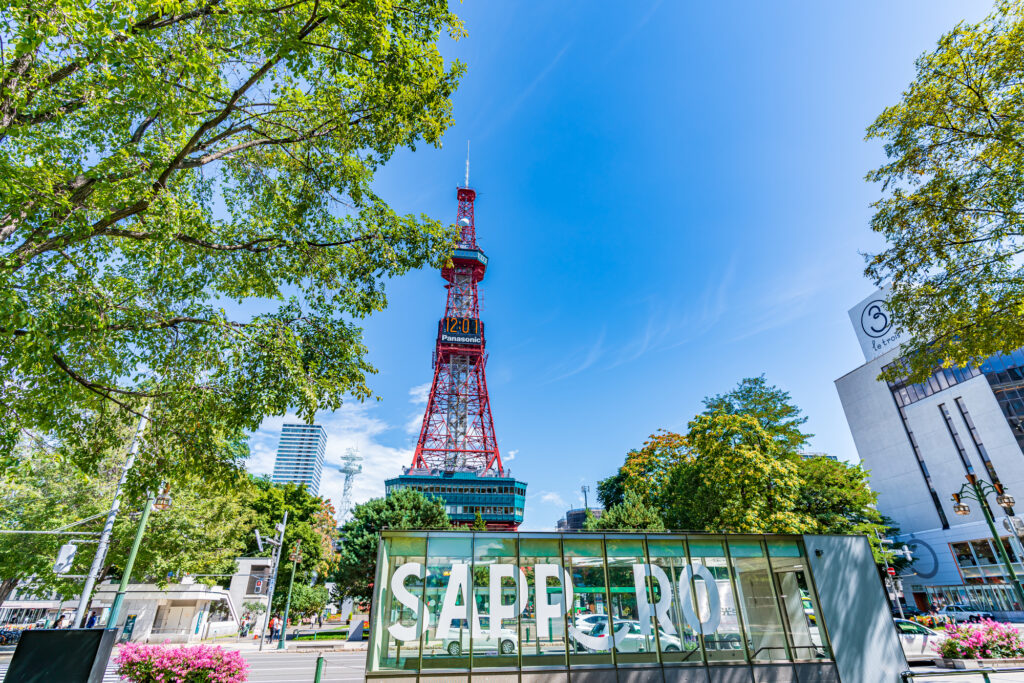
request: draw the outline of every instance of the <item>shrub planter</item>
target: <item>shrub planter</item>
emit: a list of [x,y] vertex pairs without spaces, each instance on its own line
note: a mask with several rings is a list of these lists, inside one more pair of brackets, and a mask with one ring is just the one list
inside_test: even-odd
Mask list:
[[995,669],[1013,668],[1024,667],[1024,658],[984,659],[952,659],[944,658],[938,661],[940,667],[951,669],[966,669],[983,668],[987,667]]

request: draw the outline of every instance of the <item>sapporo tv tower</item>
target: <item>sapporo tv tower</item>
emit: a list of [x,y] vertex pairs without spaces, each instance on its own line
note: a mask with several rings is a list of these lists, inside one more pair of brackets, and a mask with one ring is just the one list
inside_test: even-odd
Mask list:
[[490,530],[516,530],[522,521],[527,483],[514,479],[503,466],[495,434],[486,381],[485,368],[487,357],[483,322],[480,318],[479,284],[487,270],[488,258],[476,243],[474,207],[476,192],[469,187],[468,159],[465,186],[457,188],[458,207],[457,222],[461,236],[450,265],[441,270],[447,292],[445,312],[439,323],[433,360],[434,373],[428,401],[412,464],[401,476],[385,481],[388,493],[400,488],[413,488],[444,501],[449,516],[455,524],[473,524],[478,511]]

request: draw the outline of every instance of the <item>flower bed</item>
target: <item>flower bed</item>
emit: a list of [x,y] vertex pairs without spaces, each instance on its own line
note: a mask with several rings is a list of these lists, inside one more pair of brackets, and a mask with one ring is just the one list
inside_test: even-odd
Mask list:
[[225,650],[220,647],[205,645],[186,647],[176,647],[127,643],[121,647],[115,658],[118,674],[132,683],[245,683],[248,665],[239,652]]
[[[963,668],[963,659],[972,664],[979,661],[989,664],[996,660],[1019,660],[1024,657],[1024,643],[1018,630],[1009,625],[986,619],[974,626],[960,625],[948,625],[946,631],[947,638],[935,646],[935,651],[942,656],[946,665],[952,668]],[[959,666],[955,660],[962,660]]]

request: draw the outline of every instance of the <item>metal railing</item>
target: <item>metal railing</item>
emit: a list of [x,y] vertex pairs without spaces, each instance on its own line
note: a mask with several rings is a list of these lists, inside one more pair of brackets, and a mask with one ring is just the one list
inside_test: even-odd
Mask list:
[[902,672],[901,676],[903,683],[912,683],[915,678],[934,677],[961,676],[976,676],[980,675],[985,683],[992,683],[991,674],[1014,673],[1024,672],[1024,667],[1002,668],[983,667],[976,669],[952,669],[944,671],[906,671]]

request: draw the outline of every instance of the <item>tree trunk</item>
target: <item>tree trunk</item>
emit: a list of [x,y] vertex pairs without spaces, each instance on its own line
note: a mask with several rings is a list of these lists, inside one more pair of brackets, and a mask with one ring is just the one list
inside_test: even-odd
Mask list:
[[17,578],[12,578],[10,579],[6,579],[0,580],[0,605],[7,600],[10,595],[16,587],[20,580]]

